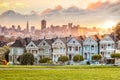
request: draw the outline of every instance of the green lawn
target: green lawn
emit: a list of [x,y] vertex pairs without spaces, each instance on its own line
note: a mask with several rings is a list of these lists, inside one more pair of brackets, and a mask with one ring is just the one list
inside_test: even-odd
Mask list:
[[0,80],[120,80],[120,67],[106,66],[0,66]]

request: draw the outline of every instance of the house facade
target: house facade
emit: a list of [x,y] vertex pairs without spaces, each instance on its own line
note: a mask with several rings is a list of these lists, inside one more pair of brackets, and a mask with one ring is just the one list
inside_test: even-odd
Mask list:
[[83,56],[85,61],[89,61],[92,60],[91,57],[92,59],[92,55],[98,54],[98,42],[94,39],[90,37],[87,37],[83,42]]
[[19,63],[18,59],[20,55],[22,55],[25,51],[26,41],[23,39],[19,39],[21,40],[16,40],[15,43],[10,46],[9,60],[9,63],[14,64],[19,64]]
[[81,42],[77,39],[73,37],[68,41],[67,46],[67,54],[69,58],[69,59],[71,62],[72,64],[73,62],[73,57],[76,55],[82,55],[82,47]]
[[111,59],[111,54],[114,53],[115,53],[115,43],[113,39],[108,35],[107,35],[103,37],[100,42],[100,53],[102,57],[103,60],[106,61],[110,59]]
[[38,55],[40,58],[47,57],[51,58],[52,52],[52,48],[51,43],[52,45],[52,39],[45,39],[47,40],[43,39],[39,44],[38,47]]
[[58,58],[61,56],[66,56],[66,39],[64,37],[63,39],[57,38],[52,44],[52,51],[53,49],[52,54],[52,58],[53,62],[58,62]]
[[26,51],[33,54],[34,56],[34,58],[35,62],[33,63],[38,64],[40,59],[44,57],[48,57],[51,58],[52,52],[51,46],[52,40],[50,39],[42,39],[44,40],[31,41],[26,47]]
[[20,40],[16,40],[15,43],[10,46],[9,62],[14,63],[18,63],[17,59],[18,59],[20,55],[22,55],[25,51],[29,53],[32,53],[34,56],[35,61],[34,64],[38,64],[40,59],[44,57],[48,57],[51,58],[54,63],[58,62],[58,58],[61,56],[68,56],[69,59],[72,64],[73,62],[73,57],[76,55],[82,55],[84,59],[85,62],[90,61],[92,60],[92,56],[96,54],[100,54],[102,57],[102,59],[103,61],[111,59],[111,54],[117,52],[119,50],[120,52],[120,41],[117,42],[117,50],[115,47],[115,42],[111,36],[107,35],[99,39],[95,36],[85,37],[84,38],[78,37],[70,37],[60,38],[46,39],[42,39],[34,41],[31,40],[31,41],[27,43],[26,40],[22,39]]
[[31,41],[26,47],[27,54],[28,53],[32,53],[34,56],[34,63],[37,64],[39,59],[38,54],[38,49],[37,42],[40,40],[36,41]]

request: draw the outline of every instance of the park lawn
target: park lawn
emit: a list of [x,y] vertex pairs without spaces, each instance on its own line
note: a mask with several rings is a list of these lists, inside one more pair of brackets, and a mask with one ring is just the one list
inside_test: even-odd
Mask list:
[[6,66],[8,67],[4,66],[0,66],[0,80],[120,80],[120,67],[116,67],[104,66]]

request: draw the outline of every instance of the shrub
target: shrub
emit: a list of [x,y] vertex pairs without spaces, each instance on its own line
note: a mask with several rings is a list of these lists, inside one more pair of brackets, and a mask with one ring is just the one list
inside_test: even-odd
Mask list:
[[120,53],[113,53],[112,55],[111,53],[111,58],[120,58]]
[[39,61],[39,63],[46,63],[50,62],[51,59],[50,58],[44,57],[45,58],[41,58]]
[[96,60],[97,61],[101,59],[102,58],[101,55],[97,54],[92,56],[92,60]]
[[8,63],[9,61],[9,56],[10,50],[7,50],[5,53],[5,59]]
[[75,62],[79,62],[84,60],[82,55],[75,55],[73,58],[74,63]]
[[34,61],[34,57],[33,54],[29,53],[24,53],[24,54],[20,56],[20,63],[23,65],[33,65]]
[[67,61],[68,61],[68,57],[66,56],[60,56],[58,59],[58,61],[61,61],[63,63]]

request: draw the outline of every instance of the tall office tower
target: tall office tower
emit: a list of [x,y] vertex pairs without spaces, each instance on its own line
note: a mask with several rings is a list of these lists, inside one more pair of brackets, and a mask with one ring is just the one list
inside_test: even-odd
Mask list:
[[12,25],[12,30],[15,30],[15,25]]
[[27,20],[27,27],[26,25],[27,29],[26,27],[27,32],[29,32],[29,22]]
[[71,35],[72,33],[72,28],[73,24],[72,23],[68,23],[69,34]]
[[42,30],[46,28],[46,20],[42,20],[41,23],[41,28]]
[[33,26],[31,26],[31,33],[34,33],[35,31],[35,27]]
[[72,28],[72,23],[68,23],[68,27],[71,28]]
[[17,30],[19,33],[21,30],[21,28],[19,24]]

